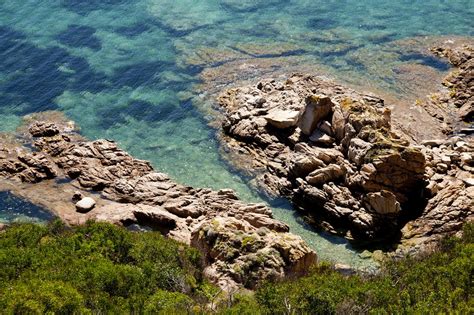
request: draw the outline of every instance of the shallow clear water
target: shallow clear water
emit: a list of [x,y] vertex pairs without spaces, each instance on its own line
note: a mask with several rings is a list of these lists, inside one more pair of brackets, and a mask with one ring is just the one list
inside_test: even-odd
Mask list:
[[[244,200],[262,201],[257,192],[249,188],[245,179],[232,171],[220,157],[214,131],[206,125],[210,118],[203,115],[195,89],[201,70],[239,58],[270,57],[278,55],[300,57],[307,62],[324,65],[334,76],[347,81],[373,80],[394,89],[391,68],[384,68],[384,62],[366,62],[387,55],[396,63],[414,62],[428,65],[440,71],[446,70],[445,64],[415,55],[403,55],[389,49],[392,41],[417,36],[452,34],[473,36],[474,1],[470,0],[428,0],[424,1],[354,0],[323,1],[307,0],[272,0],[262,1],[240,0],[22,0],[2,0],[0,4],[0,131],[13,131],[23,115],[44,110],[58,110],[65,113],[82,127],[82,133],[89,138],[113,138],[135,156],[152,161],[156,168],[169,174],[181,183],[216,188],[230,187],[236,190]],[[312,243],[323,258],[335,257],[347,262],[358,257],[342,244],[335,244],[304,228],[287,209],[287,205],[275,208],[275,215],[292,225],[292,230]]]
[[40,207],[30,203],[7,192],[0,191],[0,223],[23,222],[27,222],[44,223],[52,220],[54,217],[50,212]]

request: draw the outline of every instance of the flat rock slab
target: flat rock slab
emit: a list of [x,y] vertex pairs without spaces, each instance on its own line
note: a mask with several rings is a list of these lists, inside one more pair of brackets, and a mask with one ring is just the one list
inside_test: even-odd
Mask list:
[[278,110],[273,110],[268,113],[265,117],[265,118],[268,122],[270,124],[275,127],[280,129],[284,129],[296,126],[298,119],[299,115],[299,111],[285,110],[280,110],[276,109]]

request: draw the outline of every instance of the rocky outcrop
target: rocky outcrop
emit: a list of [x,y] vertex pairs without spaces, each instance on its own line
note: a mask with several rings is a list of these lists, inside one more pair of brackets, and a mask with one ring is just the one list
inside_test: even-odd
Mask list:
[[[65,126],[46,122],[34,122],[29,129],[31,136],[25,135],[25,139],[32,142],[35,152],[30,152],[26,147],[11,143],[2,145],[3,150],[0,156],[0,178],[14,182],[33,183],[55,178],[53,189],[61,190],[61,183],[69,179],[74,186],[82,189],[68,197],[77,201],[75,218],[100,220],[128,226],[136,224],[158,230],[169,237],[196,246],[202,250],[208,270],[215,270],[216,281],[226,289],[240,285],[253,286],[268,278],[282,277],[289,273],[300,272],[316,261],[316,255],[300,237],[289,234],[288,225],[273,219],[271,210],[263,204],[248,204],[240,201],[232,190],[197,189],[177,184],[164,174],[155,172],[148,162],[136,159],[122,150],[113,142],[108,140],[86,141],[74,132],[68,132]],[[238,269],[245,270],[245,275],[236,273]],[[216,221],[220,227],[226,227],[222,230],[216,227]]]
[[[378,241],[384,239],[398,239],[407,220],[431,213],[430,206],[439,209],[434,212],[445,212],[435,205],[435,200],[425,194],[425,189],[432,174],[425,170],[429,148],[410,145],[403,135],[394,132],[391,127],[391,112],[385,105],[383,100],[373,95],[359,93],[327,80],[308,75],[295,74],[284,80],[264,80],[257,84],[228,90],[220,95],[219,103],[224,110],[223,140],[231,151],[240,154],[238,166],[257,176],[258,184],[271,194],[286,196],[315,223],[332,232],[345,234],[349,238],[368,241]],[[300,112],[297,121],[284,126],[273,125],[263,118],[270,112]],[[455,219],[457,228],[469,217],[472,210],[465,207]],[[431,228],[432,233],[437,234],[438,230]],[[447,169],[442,165],[436,165],[441,169]],[[463,183],[456,189],[461,191]],[[427,160],[430,164],[438,161]],[[428,208],[423,207],[428,201]]]
[[458,136],[446,140],[426,141],[426,145],[421,148],[427,159],[426,175],[429,179],[429,183],[426,189],[427,204],[418,218],[406,224],[402,231],[405,244],[410,245],[429,242],[437,240],[442,236],[454,234],[460,231],[464,222],[474,220],[474,142],[468,139],[464,140]]
[[470,124],[469,133],[472,133],[472,125],[474,117],[474,46],[468,44],[456,45],[452,42],[445,42],[443,45],[434,47],[430,50],[438,56],[446,58],[456,69],[449,74],[445,79],[443,84],[448,90],[438,93],[432,94],[429,99],[422,103],[426,111],[445,125],[445,131],[448,133],[463,131],[464,128],[469,127],[458,122],[464,122]]
[[[286,274],[300,274],[304,272],[306,267],[314,261],[314,254],[306,246],[302,246],[300,239],[289,233],[285,239],[278,236],[278,234],[263,225],[258,228],[240,217],[227,218],[217,217],[217,218],[203,222],[199,229],[193,230],[191,244],[207,254],[206,258],[211,266],[207,271],[218,279],[226,279],[225,275],[239,283],[243,283],[246,287],[253,288],[260,283],[261,279],[280,279]],[[213,266],[211,262],[217,262]]]

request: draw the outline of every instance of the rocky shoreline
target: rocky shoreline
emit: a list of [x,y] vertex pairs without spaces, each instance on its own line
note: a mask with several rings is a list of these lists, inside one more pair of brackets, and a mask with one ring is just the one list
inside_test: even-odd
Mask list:
[[[286,196],[317,225],[327,230],[359,241],[403,243],[419,249],[433,243],[443,236],[458,232],[465,221],[474,219],[473,155],[474,144],[470,136],[451,136],[445,139],[410,143],[410,136],[392,128],[391,112],[383,99],[371,94],[360,93],[325,79],[303,74],[295,74],[283,79],[269,79],[243,87],[229,89],[220,95],[219,103],[226,117],[222,125],[224,133],[222,140],[237,166],[256,177],[258,185],[270,194]],[[434,49],[448,54],[453,65],[461,67],[451,72],[452,84],[460,88],[450,95],[455,101],[452,107],[445,106],[445,112],[453,113],[452,108],[460,108],[460,118],[472,121],[472,114],[464,115],[466,108],[472,108],[472,69],[473,51],[471,46],[452,46],[449,51]],[[397,125],[403,125],[403,121],[397,121]]]
[[[255,178],[258,186],[272,196],[286,196],[315,226],[358,242],[399,246],[397,253],[414,253],[428,248],[444,236],[458,233],[465,221],[474,220],[474,142],[471,136],[473,96],[472,83],[474,51],[471,45],[449,45],[432,49],[435,54],[447,57],[456,68],[444,83],[448,88],[415,105],[423,117],[438,120],[447,136],[441,139],[418,139],[411,130],[405,133],[399,109],[394,120],[389,104],[374,94],[362,93],[324,78],[299,73],[283,78],[261,80],[257,83],[230,89],[220,94],[218,102],[223,111],[222,142],[233,165]],[[262,204],[250,204],[240,201],[232,190],[199,189],[178,184],[165,174],[154,171],[149,162],[135,159],[110,140],[88,141],[80,136],[75,125],[54,113],[40,113],[29,118],[17,135],[0,135],[0,190],[6,190],[51,210],[66,223],[74,225],[93,220],[156,230],[169,237],[197,248],[202,252],[207,277],[226,291],[240,287],[253,288],[266,279],[276,279],[303,273],[317,260],[316,253],[298,236],[291,234],[287,225],[273,218],[271,209]],[[430,131],[415,133],[425,136]],[[431,123],[423,122],[419,128]]]
[[155,172],[148,162],[135,159],[108,140],[87,141],[74,131],[73,123],[34,121],[19,139],[0,138],[0,189],[7,189],[36,203],[45,202],[61,219],[70,224],[80,224],[88,220],[104,221],[127,226],[136,224],[157,230],[169,237],[198,248],[203,253],[206,276],[226,291],[240,286],[252,288],[265,279],[274,279],[305,272],[316,260],[316,255],[300,237],[289,233],[287,225],[272,218],[272,211],[264,204],[248,204],[240,202],[232,190],[195,189],[175,183],[165,174]]
[[454,43],[445,43],[442,45],[434,47],[431,50],[434,54],[442,58],[446,58],[456,69],[449,74],[445,79],[443,83],[447,90],[442,92],[432,94],[426,101],[422,103],[425,110],[442,124],[444,132],[450,134],[454,132],[464,132],[473,133],[474,109],[474,46],[470,45],[453,46]]

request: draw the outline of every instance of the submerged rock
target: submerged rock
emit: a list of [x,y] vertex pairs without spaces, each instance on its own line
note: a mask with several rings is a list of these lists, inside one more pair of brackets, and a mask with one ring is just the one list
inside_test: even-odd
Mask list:
[[463,128],[463,124],[459,122],[473,123],[474,115],[474,86],[473,82],[474,74],[474,45],[471,43],[458,44],[452,41],[447,41],[440,45],[432,48],[431,51],[438,56],[446,58],[457,69],[449,74],[442,83],[448,89],[443,92],[433,94],[422,104],[426,111],[445,125],[445,130],[448,134]]

